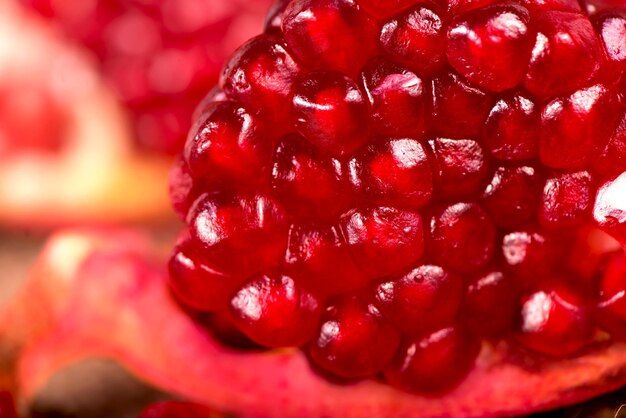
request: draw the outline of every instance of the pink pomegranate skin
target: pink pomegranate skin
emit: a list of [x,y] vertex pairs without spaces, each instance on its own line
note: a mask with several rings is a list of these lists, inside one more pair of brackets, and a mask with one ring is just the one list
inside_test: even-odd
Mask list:
[[[236,51],[226,65],[217,89],[199,112],[171,181],[174,205],[189,230],[188,246],[196,256],[186,269],[177,267],[180,250],[174,254],[170,283],[181,301],[196,309],[221,314],[228,310],[240,332],[265,347],[297,347],[305,352],[312,366],[330,376],[351,380],[379,376],[392,385],[414,393],[444,393],[457,387],[475,366],[480,344],[511,344],[532,357],[561,361],[600,346],[603,333],[620,338],[605,325],[603,298],[599,290],[606,263],[594,264],[594,279],[576,268],[577,241],[592,228],[601,228],[625,244],[626,207],[621,196],[626,195],[624,145],[626,38],[625,7],[588,12],[575,0],[541,1],[396,1],[383,4],[365,0],[291,0],[277,3],[267,19],[266,33],[253,38]],[[217,281],[205,273],[215,268],[227,276]],[[623,283],[612,276],[610,281],[613,294]]]

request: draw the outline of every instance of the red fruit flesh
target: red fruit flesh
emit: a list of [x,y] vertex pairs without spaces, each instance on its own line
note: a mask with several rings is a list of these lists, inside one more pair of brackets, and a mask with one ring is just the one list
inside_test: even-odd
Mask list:
[[301,225],[293,225],[289,231],[288,246],[285,256],[285,269],[300,281],[304,286],[317,294],[328,296],[335,296],[339,294],[355,291],[364,287],[367,283],[366,277],[357,266],[351,257],[339,227],[320,224],[305,224]]
[[595,86],[575,92],[565,100],[557,99],[547,104],[542,113],[541,120],[540,147],[540,156],[543,163],[548,167],[562,169],[577,169],[584,168],[599,152],[604,146],[610,135],[614,130],[616,121],[620,114],[620,110],[613,95],[604,86]]
[[478,194],[485,183],[488,172],[488,163],[484,152],[476,141],[470,140],[435,139],[429,142],[435,157],[433,164],[434,168],[436,185],[435,191],[445,198],[459,199],[465,197],[473,197]]
[[[220,269],[245,276],[271,266],[277,261],[280,254],[284,253],[286,242],[286,227],[283,209],[271,198],[261,195],[253,195],[219,196],[203,195],[195,203],[191,210],[189,218],[191,225],[190,232],[191,238],[203,252],[203,256],[210,260]],[[246,250],[252,247],[256,247],[255,251]]]
[[406,13],[391,20],[383,25],[380,32],[380,44],[385,54],[393,61],[405,66],[418,74],[431,75],[441,69],[445,61],[445,31],[442,19],[439,12],[424,5],[419,5]]
[[473,340],[457,328],[444,328],[411,342],[408,346],[401,349],[398,357],[385,375],[390,383],[401,388],[408,389],[416,393],[423,393],[432,396],[448,391],[456,386],[463,380],[470,369],[472,369],[480,348],[478,340]]
[[503,237],[501,249],[504,260],[504,268],[520,279],[520,285],[527,288],[552,275],[557,274],[562,267],[561,263],[558,263],[567,251],[564,247],[563,239],[557,235],[539,230],[527,229],[509,233]]
[[238,290],[230,301],[230,308],[236,325],[252,340],[262,345],[279,347],[300,346],[309,340],[315,331],[320,318],[320,307],[318,302],[314,297],[304,290],[290,277],[283,275],[273,277],[263,276],[254,278]]
[[169,284],[176,297],[184,304],[198,310],[209,311],[224,309],[226,305],[226,301],[238,284],[235,277],[224,273],[210,266],[201,256],[189,238],[185,233],[178,243],[175,252],[169,262]]
[[440,267],[432,265],[423,265],[411,271],[400,278],[379,284],[375,290],[376,305],[384,315],[406,334],[413,335],[434,330],[454,322],[461,302],[463,290],[463,283],[459,276],[448,272]]
[[391,361],[400,341],[400,333],[386,322],[378,310],[366,301],[355,298],[350,298],[328,307],[322,319],[318,334],[313,338],[309,349],[310,355],[318,366],[342,378],[356,378],[370,376],[380,371]]
[[539,215],[541,223],[548,228],[565,228],[580,225],[585,222],[591,212],[591,206],[593,198],[593,190],[592,179],[588,172],[577,172],[575,173],[567,173],[548,179],[544,187],[541,207]]
[[[195,177],[206,177],[217,182],[221,181],[254,179],[259,171],[268,169],[271,157],[270,145],[265,140],[262,128],[256,118],[244,108],[233,102],[225,101],[214,104],[204,111],[202,119],[198,124],[197,134],[185,147],[184,156],[190,170]],[[211,179],[214,176],[218,178]]]
[[530,18],[528,13],[524,8],[508,7],[492,7],[483,9],[464,15],[462,20],[453,23],[448,32],[447,54],[450,65],[470,81],[483,88],[493,91],[503,91],[518,85],[525,73],[531,50],[531,34],[528,26]]
[[482,197],[482,203],[496,225],[503,228],[513,228],[518,227],[534,220],[541,199],[542,177],[533,167],[524,166],[520,167],[498,167],[490,183],[486,188]]
[[432,196],[433,184],[433,176],[428,154],[423,146],[418,141],[410,139],[385,139],[372,144],[358,153],[349,163],[350,182],[355,192],[360,194],[366,199],[378,204],[392,204],[416,209],[428,203]]
[[493,157],[499,160],[528,160],[536,157],[538,152],[538,138],[539,120],[535,104],[528,98],[521,94],[517,94],[500,100],[491,111],[483,130],[483,135],[485,142],[485,146],[490,152]]
[[434,80],[433,94],[434,104],[434,118],[433,127],[438,133],[456,138],[465,138],[474,136],[479,133],[489,112],[493,105],[493,101],[489,94],[480,90],[466,82],[456,74],[447,73]]
[[487,214],[478,204],[470,203],[460,203],[438,210],[431,220],[430,229],[430,234],[432,242],[430,246],[430,256],[444,266],[463,273],[471,272],[487,265],[493,256],[496,234],[495,228]]
[[358,70],[376,50],[376,24],[367,14],[363,13],[354,0],[307,0],[305,1],[291,2],[285,11],[282,21],[282,30],[288,45],[293,51],[295,55],[304,65],[315,68],[322,68],[341,71],[351,74]]
[[341,156],[352,153],[367,140],[368,126],[363,121],[367,119],[367,109],[365,100],[357,85],[351,79],[340,73],[330,72],[314,72],[295,86],[292,111],[294,126],[300,133],[312,143],[323,151],[332,155]]
[[517,290],[518,286],[509,274],[498,271],[489,271],[473,277],[468,287],[464,302],[463,311],[460,316],[466,324],[469,331],[481,337],[494,337],[503,335],[510,331],[514,322],[516,312]]
[[579,296],[564,288],[538,290],[522,299],[521,320],[518,338],[528,347],[541,353],[554,356],[560,356],[575,353],[585,346],[592,337],[593,327],[592,318],[580,296]]
[[[346,196],[348,188],[344,180],[343,170],[339,161],[328,156],[320,155],[319,151],[302,137],[296,134],[291,134],[280,139],[275,151],[272,170],[271,187],[277,195],[284,199],[286,205],[292,211],[302,217],[316,219],[336,216],[347,207]],[[289,199],[290,195],[298,199]]]
[[606,183],[599,190],[596,197],[593,211],[594,219],[602,228],[615,237],[622,243],[626,241],[626,174],[622,174],[614,180]]
[[376,207],[352,211],[346,214],[341,220],[341,228],[348,248],[356,263],[367,276],[374,279],[402,272],[421,259],[424,252],[424,228],[422,218],[418,212],[405,211],[387,207]]
[[[451,327],[420,337],[405,345],[386,375],[397,375],[395,383],[403,386],[402,379],[426,394],[408,394],[373,380],[338,386],[312,371],[303,354],[295,350],[282,350],[270,353],[237,351],[225,348],[184,312],[167,291],[162,269],[154,264],[154,255],[141,238],[129,233],[106,234],[100,233],[68,232],[54,237],[45,249],[26,286],[0,316],[1,344],[11,355],[6,362],[16,361],[18,390],[26,400],[30,399],[52,374],[62,367],[90,356],[115,358],[140,377],[165,390],[243,417],[325,416],[332,417],[366,418],[374,411],[386,417],[412,416],[417,410],[423,418],[447,416],[464,417],[508,416],[529,413],[583,400],[626,383],[624,371],[624,345],[618,342],[603,345],[570,358],[516,361],[516,349],[504,342],[497,345],[483,344],[479,356],[474,358],[476,344],[461,328]],[[415,349],[405,368],[399,362],[412,344]],[[423,387],[431,378],[442,391],[434,396],[435,385]],[[344,336],[354,342],[358,335],[349,333]],[[470,373],[463,379],[459,375],[464,368]],[[427,377],[423,379],[411,379],[410,375]],[[358,309],[349,318],[357,319]]]
[[371,107],[372,131],[380,135],[387,135],[399,137],[406,136],[422,138],[428,127],[429,114],[431,110],[432,102],[430,88],[430,84],[414,73],[389,61],[377,58],[369,62],[362,74],[362,80],[363,86],[367,93]]
[[[497,0],[453,1],[445,6],[438,1],[294,0],[277,4],[268,18],[267,32],[239,48],[225,68],[219,91],[203,103],[172,189],[175,204],[186,216],[194,246],[206,264],[235,278],[238,293],[230,297],[230,314],[239,330],[266,347],[296,346],[306,352],[313,369],[346,380],[378,377],[405,390],[438,396],[460,385],[479,366],[476,359],[480,345],[490,344],[498,354],[504,347],[532,360],[556,365],[601,349],[616,338],[596,313],[600,278],[606,273],[605,245],[591,246],[589,235],[600,226],[624,243],[623,171],[624,69],[620,53],[620,21],[584,15],[576,0],[505,2]],[[315,310],[303,301],[307,294],[317,302]]]
[[536,17],[536,24],[538,29],[524,85],[533,94],[542,98],[546,98],[571,91],[578,87],[587,83],[599,70],[602,62],[602,50],[597,35],[588,19],[577,13],[567,13],[559,11],[548,11]]

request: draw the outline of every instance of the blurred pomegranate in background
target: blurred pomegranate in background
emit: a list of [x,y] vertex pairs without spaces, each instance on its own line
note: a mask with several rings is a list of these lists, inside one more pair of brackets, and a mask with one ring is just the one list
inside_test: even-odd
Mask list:
[[91,50],[98,57],[104,77],[114,88],[119,98],[132,114],[136,136],[141,149],[172,154],[179,151],[189,129],[193,110],[204,94],[216,82],[223,63],[233,50],[261,30],[264,16],[270,4],[271,0],[234,0],[226,1],[204,0],[86,0],[78,2],[69,2],[65,0],[19,0],[23,3],[58,24],[65,33]]
[[169,166],[169,159],[137,153],[125,112],[101,76],[90,55],[70,43],[45,22],[17,7],[14,2],[0,2],[0,223],[9,227],[34,229],[81,223],[108,223],[156,220],[168,218],[170,212],[165,183]]

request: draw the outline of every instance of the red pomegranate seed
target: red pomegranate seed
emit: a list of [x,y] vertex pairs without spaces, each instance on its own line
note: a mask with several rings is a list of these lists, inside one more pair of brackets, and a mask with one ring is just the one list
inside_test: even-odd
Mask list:
[[564,240],[558,236],[540,230],[528,229],[509,233],[503,237],[501,247],[505,270],[518,277],[522,287],[529,288],[557,272],[560,266],[556,264],[564,258],[565,249]]
[[271,198],[263,195],[204,195],[196,201],[189,214],[188,222],[192,239],[204,250],[206,257],[220,269],[245,276],[265,267],[276,265],[285,249],[287,236],[287,226],[283,208]]
[[622,252],[617,252],[606,261],[606,265],[599,283],[599,296],[597,318],[601,326],[613,334],[617,338],[624,339],[626,336],[626,259]]
[[368,63],[361,75],[361,80],[370,102],[371,110],[372,131],[377,134],[400,137],[408,136],[419,139],[423,137],[428,128],[432,104],[430,83],[424,80],[412,72],[388,61],[380,58],[376,58]]
[[430,257],[442,266],[464,273],[474,271],[484,266],[491,260],[494,250],[496,235],[495,227],[486,212],[477,203],[458,203],[436,211],[431,221],[431,241],[429,247]]
[[375,303],[385,318],[405,334],[414,335],[439,329],[454,322],[463,296],[463,282],[460,277],[434,265],[423,265],[414,269],[397,279],[390,280],[380,284],[375,289]]
[[369,376],[383,370],[391,361],[400,342],[400,334],[390,325],[384,321],[379,311],[372,305],[360,299],[353,297],[341,301],[329,307],[323,315],[321,326],[309,349],[310,355],[317,366],[337,376],[350,379]]
[[615,98],[609,90],[599,84],[576,92],[564,99],[556,99],[546,105],[541,115],[540,142],[540,154],[542,162],[549,167],[563,169],[580,169],[585,167],[604,147],[615,127],[620,112]]
[[461,382],[473,367],[480,348],[480,342],[457,327],[452,326],[415,339],[402,346],[394,360],[393,365],[386,371],[385,376],[391,384],[408,391],[432,396],[451,390]]
[[618,10],[624,6],[621,0],[581,0],[581,6],[585,9],[588,14],[592,16],[600,14],[605,12],[610,11]]
[[424,148],[418,141],[411,139],[382,139],[371,143],[364,149],[357,153],[355,157],[349,161],[349,177],[353,189],[363,197],[377,204],[388,204],[402,206],[410,208],[418,208],[425,205],[431,199],[433,188],[433,178],[431,165],[427,154]]
[[600,70],[603,57],[600,43],[589,20],[580,14],[555,11],[549,11],[536,15],[535,19],[538,30],[525,80],[525,86],[533,94],[542,98],[547,98],[560,94],[568,93],[587,82]]
[[443,20],[439,11],[425,5],[419,5],[409,11],[389,21],[383,25],[380,34],[380,44],[385,54],[392,60],[414,71],[420,75],[433,75],[445,65],[445,50],[446,34]]
[[522,4],[530,10],[536,13],[540,13],[553,10],[566,12],[581,13],[581,8],[579,2],[576,0],[522,0]]
[[520,167],[498,167],[491,181],[484,191],[481,204],[490,215],[492,220],[498,227],[507,228],[515,228],[535,220],[541,197],[543,185],[543,178],[533,167],[524,166]]
[[332,72],[314,72],[309,74],[294,87],[293,107],[292,114],[295,128],[308,140],[325,152],[338,156],[343,156],[352,152],[361,146],[368,138],[368,113],[367,104],[357,85],[351,79],[340,73]]
[[538,290],[526,296],[522,301],[520,314],[521,318],[517,338],[519,342],[530,349],[546,355],[557,356],[571,355],[582,349],[590,342],[594,327],[592,319],[584,301],[579,295],[564,287],[556,287]]
[[344,185],[341,164],[337,160],[321,155],[315,147],[303,138],[296,134],[292,134],[282,138],[279,142],[275,152],[271,181],[271,185],[277,196],[285,202],[285,206],[300,217],[306,217],[316,219],[337,216],[346,206],[348,186]]
[[593,211],[593,216],[596,223],[606,231],[619,240],[622,244],[626,243],[626,171],[614,180],[606,183],[598,190]]
[[215,311],[226,307],[230,296],[234,292],[241,280],[217,270],[209,265],[207,260],[202,259],[202,254],[189,239],[188,234],[178,241],[176,248],[169,261],[169,283],[170,287],[178,299],[186,305],[201,311]]
[[459,140],[438,138],[429,142],[434,154],[433,169],[435,176],[435,192],[445,198],[459,198],[476,196],[484,188],[488,171],[488,165],[485,153],[478,143],[472,140]]
[[282,127],[289,122],[288,113],[290,109],[290,98],[292,85],[299,72],[299,67],[287,51],[284,42],[279,38],[267,35],[261,35],[249,41],[237,50],[226,65],[223,71],[220,83],[224,91],[229,97],[238,101],[249,108],[264,113],[267,118]]
[[285,11],[291,0],[278,0],[274,1],[267,13],[264,26],[265,32],[273,35],[282,36],[282,22]]
[[598,157],[593,159],[591,163],[593,171],[599,175],[604,180],[606,180],[614,178],[626,170],[626,113],[624,113],[619,124],[610,137],[606,145]]
[[460,74],[473,83],[483,88],[498,92],[517,86],[523,78],[530,58],[532,44],[531,31],[529,27],[530,18],[527,10],[521,7],[508,6],[487,7],[464,15],[461,20],[455,21],[448,31],[447,53],[448,61]]
[[591,175],[585,171],[580,172],[565,173],[557,175],[548,179],[544,187],[542,201],[539,214],[539,219],[542,225],[552,229],[557,228],[573,227],[582,224],[591,212],[592,199],[595,192],[593,188]]
[[341,225],[349,250],[358,266],[369,277],[373,279],[379,279],[386,276],[402,273],[420,260],[424,252],[424,240],[423,223],[421,215],[417,212],[405,211],[389,207],[355,209],[341,218]]
[[598,31],[605,51],[609,59],[613,62],[623,71],[626,67],[626,18],[624,15],[615,13],[602,16],[597,23]]
[[195,177],[212,178],[216,181],[244,180],[251,181],[259,178],[259,172],[268,171],[271,159],[271,147],[263,133],[258,120],[244,108],[233,102],[228,101],[215,103],[205,110],[203,119],[192,130],[192,135],[186,144],[184,156],[189,168]]
[[539,116],[535,105],[532,100],[519,93],[504,98],[497,102],[491,111],[482,131],[485,146],[494,158],[501,160],[526,160],[535,158],[538,154],[538,146]]
[[279,347],[300,346],[307,342],[316,331],[321,313],[319,303],[316,298],[301,288],[291,277],[283,275],[262,275],[251,280],[238,290],[230,301],[230,311],[238,328],[244,332],[252,341],[267,347]]
[[360,6],[368,13],[378,19],[384,19],[392,17],[409,8],[415,4],[416,0],[357,0]]
[[375,53],[377,32],[375,22],[352,0],[303,0],[290,3],[285,12],[282,22],[282,30],[288,45],[300,62],[308,67],[329,69],[342,71],[352,75],[360,70],[367,60]]
[[359,270],[348,252],[347,246],[338,228],[334,226],[328,226],[316,224],[305,224],[301,225],[294,225],[290,228],[287,251],[285,258],[286,270],[306,288],[318,295],[331,296],[358,290],[366,285],[367,281],[363,273]]
[[493,106],[492,97],[487,93],[469,84],[453,73],[448,73],[435,79],[433,88],[434,108],[434,116],[433,127],[439,134],[459,138],[476,136],[481,130],[488,115]]
[[188,211],[197,195],[194,191],[194,180],[183,158],[178,157],[170,172],[169,179],[169,192],[172,205],[175,211],[182,220],[186,219]]
[[488,337],[496,337],[501,336],[513,329],[518,295],[518,289],[512,278],[502,271],[491,270],[484,273],[476,275],[469,282],[461,316],[468,328],[474,335]]

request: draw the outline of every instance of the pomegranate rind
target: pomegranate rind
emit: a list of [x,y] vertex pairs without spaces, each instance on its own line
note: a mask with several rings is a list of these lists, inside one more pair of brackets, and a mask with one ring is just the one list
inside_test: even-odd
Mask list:
[[179,396],[245,417],[371,417],[495,417],[529,413],[576,403],[615,389],[626,383],[626,343],[606,343],[574,358],[538,361],[515,355],[506,345],[484,346],[473,370],[461,385],[446,395],[430,398],[409,394],[372,380],[340,385],[326,380],[311,369],[304,355],[298,351],[240,352],[225,348],[181,310],[167,290],[161,252],[143,236],[133,232],[100,232],[70,231],[57,234],[47,244],[26,285],[0,317],[0,349],[15,354],[16,387],[24,398],[29,399],[62,367],[89,357],[112,357],[145,381]]
[[[68,119],[61,149],[52,154],[21,152],[0,156],[0,223],[9,227],[48,228],[61,225],[148,221],[154,221],[171,218],[171,213],[166,185],[170,162],[167,157],[140,154],[133,147],[133,139],[126,115],[109,87],[105,85],[89,55],[64,39],[49,25],[20,9],[11,0],[0,3],[0,84],[7,87],[27,85],[45,92],[57,102]],[[8,138],[19,144],[21,138]]]

